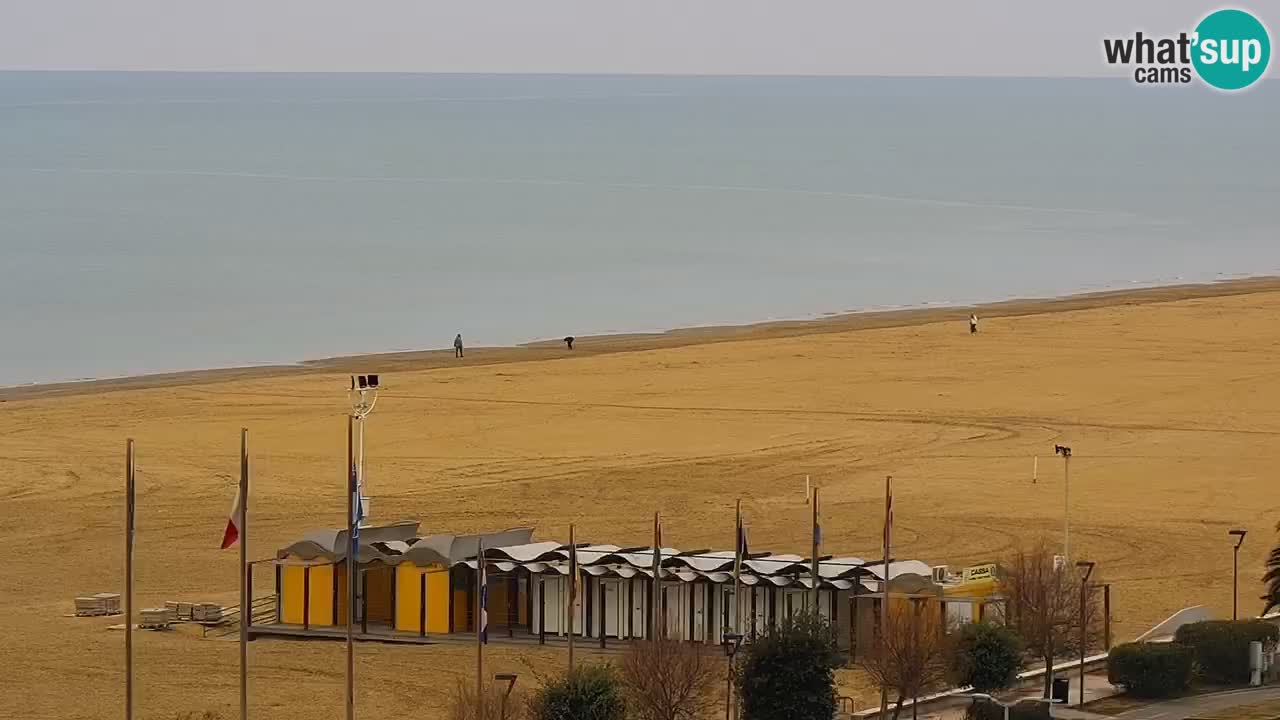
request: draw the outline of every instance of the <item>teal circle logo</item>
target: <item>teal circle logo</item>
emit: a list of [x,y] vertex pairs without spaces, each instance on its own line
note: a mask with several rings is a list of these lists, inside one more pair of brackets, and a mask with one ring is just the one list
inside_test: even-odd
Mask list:
[[1196,26],[1192,62],[1202,80],[1211,86],[1223,90],[1238,90],[1248,87],[1262,77],[1268,65],[1270,54],[1270,38],[1264,25],[1250,13],[1236,9],[1222,9],[1208,15]]

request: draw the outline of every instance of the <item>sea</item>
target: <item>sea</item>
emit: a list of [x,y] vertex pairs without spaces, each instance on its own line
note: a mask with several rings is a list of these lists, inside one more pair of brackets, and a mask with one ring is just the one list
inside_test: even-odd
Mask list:
[[1125,79],[133,73],[0,72],[0,386],[285,362],[338,355],[449,347],[458,332],[470,346],[515,344],[539,339],[751,322],[913,306],[937,306],[1280,273],[1280,83],[1269,81],[1237,95],[1188,86],[1142,86]]

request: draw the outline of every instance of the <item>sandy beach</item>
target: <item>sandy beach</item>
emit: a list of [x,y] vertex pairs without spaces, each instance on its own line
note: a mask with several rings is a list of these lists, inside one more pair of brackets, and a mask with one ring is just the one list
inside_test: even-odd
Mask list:
[[[0,645],[9,704],[28,718],[98,718],[117,714],[122,704],[122,634],[106,628],[118,620],[69,618],[74,595],[121,588],[124,439],[138,445],[137,607],[178,599],[236,601],[236,555],[216,550],[236,482],[239,428],[250,428],[253,472],[249,557],[266,558],[307,530],[343,523],[347,373],[381,372],[386,388],[368,425],[368,492],[376,520],[420,519],[426,532],[465,532],[531,524],[541,539],[564,539],[571,522],[585,541],[645,545],[653,511],[663,513],[666,540],[675,547],[732,547],[734,498],[742,497],[754,548],[804,553],[809,539],[804,475],[822,486],[825,540],[829,551],[869,556],[879,551],[883,477],[895,476],[896,556],[958,566],[999,559],[1019,542],[1062,535],[1063,485],[1054,443],[1072,445],[1072,555],[1095,560],[1102,580],[1112,583],[1116,639],[1126,641],[1182,607],[1203,603],[1228,616],[1231,608],[1231,526],[1252,531],[1240,553],[1241,609],[1257,611],[1263,560],[1280,514],[1280,370],[1280,279],[1257,280],[999,303],[980,309],[981,333],[967,334],[968,308],[938,308],[649,335],[580,338],[571,353],[556,341],[512,348],[474,348],[459,362],[450,350],[325,360],[305,364],[0,390],[0,540],[18,556],[0,575]],[[236,645],[179,633],[140,633],[136,645],[140,717],[168,720],[178,712],[234,709],[237,684]],[[455,676],[471,671],[469,645],[410,647],[364,644],[357,648],[360,718],[436,717]],[[342,644],[264,640],[251,645],[252,709],[258,717],[339,718],[342,714]],[[557,653],[492,647],[493,670],[547,668]]]

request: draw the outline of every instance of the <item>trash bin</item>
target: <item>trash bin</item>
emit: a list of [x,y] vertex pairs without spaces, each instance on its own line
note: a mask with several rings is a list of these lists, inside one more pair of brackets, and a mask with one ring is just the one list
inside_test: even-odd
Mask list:
[[1051,695],[1053,700],[1057,703],[1066,704],[1069,698],[1070,682],[1069,678],[1054,678],[1052,684],[1052,691]]

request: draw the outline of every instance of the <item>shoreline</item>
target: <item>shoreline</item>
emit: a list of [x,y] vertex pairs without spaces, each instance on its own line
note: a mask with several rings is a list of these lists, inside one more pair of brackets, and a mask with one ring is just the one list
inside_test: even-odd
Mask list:
[[1018,298],[973,305],[927,306],[835,314],[809,319],[767,321],[738,325],[719,325],[677,328],[661,332],[608,334],[576,337],[574,351],[567,351],[559,339],[538,340],[517,345],[477,347],[467,351],[476,354],[457,362],[450,348],[361,354],[306,360],[291,364],[274,364],[191,370],[131,376],[0,387],[0,402],[204,384],[306,374],[377,372],[384,374],[435,369],[491,365],[668,348],[723,342],[779,338],[927,324],[949,320],[962,320],[975,310],[981,319],[1057,313],[1120,305],[1139,305],[1280,291],[1280,276],[1261,276],[1239,279],[1088,292],[1045,298]]

